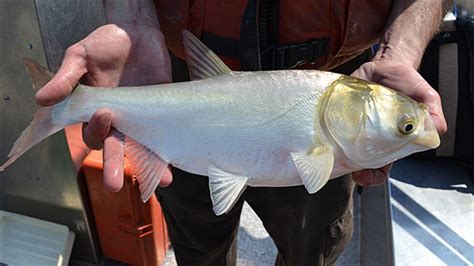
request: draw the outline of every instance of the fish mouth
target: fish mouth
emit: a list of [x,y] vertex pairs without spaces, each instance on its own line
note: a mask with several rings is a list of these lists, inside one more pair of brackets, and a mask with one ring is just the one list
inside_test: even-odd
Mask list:
[[435,126],[428,112],[425,110],[427,117],[425,117],[424,125],[424,129],[423,133],[418,135],[416,139],[415,138],[414,143],[418,145],[423,146],[429,149],[434,149],[440,146],[440,138]]
[[440,138],[437,131],[432,132],[426,132],[426,133],[419,136],[414,140],[414,144],[415,144],[426,147],[426,148],[430,149],[434,149],[440,146]]

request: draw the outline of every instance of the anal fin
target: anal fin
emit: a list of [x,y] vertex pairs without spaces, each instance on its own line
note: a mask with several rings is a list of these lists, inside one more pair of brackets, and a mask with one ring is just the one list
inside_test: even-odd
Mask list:
[[229,173],[221,169],[211,165],[208,170],[209,178],[209,186],[211,198],[213,205],[213,209],[216,215],[220,215],[228,212],[234,205],[238,200],[240,196],[244,191],[247,185],[248,177]]
[[334,164],[334,156],[332,152],[332,149],[327,146],[321,146],[314,149],[311,154],[307,154],[302,152],[296,153],[291,153],[293,161],[302,180],[308,192],[312,194],[318,191],[327,183],[330,178]]
[[159,184],[164,173],[168,166],[168,163],[166,162],[156,154],[145,146],[126,136],[125,141],[125,155],[131,164],[139,184],[139,188],[141,193],[141,198],[144,202],[148,201]]

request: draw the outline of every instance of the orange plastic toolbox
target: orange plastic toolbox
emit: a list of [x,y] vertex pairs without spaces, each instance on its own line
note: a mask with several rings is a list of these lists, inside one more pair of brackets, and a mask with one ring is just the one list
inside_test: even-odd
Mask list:
[[101,249],[104,256],[122,262],[133,265],[160,265],[164,257],[169,245],[166,226],[160,205],[155,195],[146,203],[141,202],[138,186],[127,162],[125,164],[125,171],[124,185],[121,191],[116,193],[112,192],[107,192],[104,188],[102,178],[102,153],[97,151],[92,151],[85,159],[83,163],[83,171],[84,171]]

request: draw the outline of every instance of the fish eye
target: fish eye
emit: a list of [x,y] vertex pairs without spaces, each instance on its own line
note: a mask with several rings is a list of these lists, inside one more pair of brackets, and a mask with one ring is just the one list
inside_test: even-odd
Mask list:
[[403,117],[399,123],[398,127],[400,132],[405,135],[410,134],[416,129],[416,123],[414,119],[412,117],[406,116],[407,117]]

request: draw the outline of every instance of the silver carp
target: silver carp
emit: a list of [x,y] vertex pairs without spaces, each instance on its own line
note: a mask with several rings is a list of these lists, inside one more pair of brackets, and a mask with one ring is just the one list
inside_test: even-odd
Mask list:
[[329,180],[357,170],[380,167],[413,153],[439,147],[440,140],[426,106],[386,87],[356,78],[334,73],[314,70],[299,70],[244,72],[231,71],[217,56],[189,32],[182,32],[192,81],[139,87],[97,88],[79,84],[68,98],[53,106],[39,108],[32,122],[23,132],[12,148],[8,160],[0,167],[2,171],[33,146],[69,125],[88,121],[94,112],[101,108],[108,108],[112,113],[113,126],[125,135],[125,153],[136,173],[143,201],[148,200],[158,185],[164,171],[169,164],[188,172],[209,177],[209,186],[215,213],[219,215],[227,212],[233,205],[247,186],[278,187],[304,185],[309,193],[317,193]]

